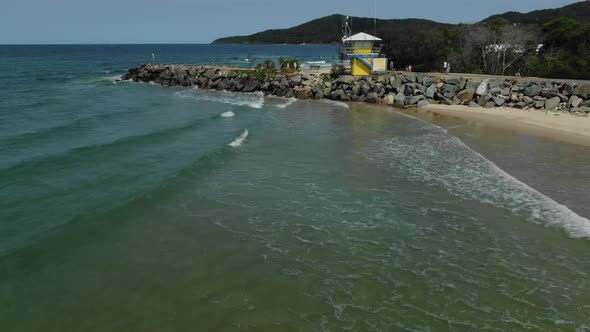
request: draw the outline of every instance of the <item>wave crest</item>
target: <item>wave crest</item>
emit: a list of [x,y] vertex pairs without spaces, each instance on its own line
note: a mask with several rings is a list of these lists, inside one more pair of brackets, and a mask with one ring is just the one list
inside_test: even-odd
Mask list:
[[246,139],[248,137],[249,133],[247,129],[245,129],[244,132],[230,143],[228,145],[235,148],[241,146]]
[[292,104],[298,100],[295,98],[286,98],[286,99],[285,103],[281,104],[275,105],[276,107],[281,109],[285,109]]
[[189,89],[177,92],[173,95],[183,98],[188,98],[200,101],[205,101],[214,102],[239,106],[246,106],[251,108],[260,109],[265,105],[264,95],[262,92],[246,93],[241,93],[222,91],[204,91],[196,89]]
[[220,116],[221,117],[225,118],[234,117],[235,115],[235,113],[231,111],[226,111],[228,112],[221,113]]

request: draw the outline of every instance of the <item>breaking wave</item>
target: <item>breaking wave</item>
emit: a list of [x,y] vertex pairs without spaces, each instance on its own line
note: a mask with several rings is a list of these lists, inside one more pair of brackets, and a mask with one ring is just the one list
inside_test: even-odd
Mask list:
[[189,98],[201,101],[217,102],[220,103],[238,106],[246,106],[252,108],[259,109],[263,107],[265,103],[263,92],[245,93],[239,93],[223,91],[204,91],[196,89],[188,89],[186,90],[176,92],[175,95],[182,98]]
[[249,134],[247,129],[245,129],[244,132],[230,143],[228,145],[235,148],[241,146],[248,136]]
[[284,109],[291,105],[292,104],[298,100],[295,98],[286,98],[286,99],[285,103],[279,104],[274,106],[278,107],[276,108]]
[[440,185],[453,195],[465,200],[473,200],[507,209],[533,223],[561,227],[570,237],[590,239],[590,221],[510,175],[495,164],[463,143],[459,138],[448,135],[444,129],[432,125],[430,132],[417,136],[408,136],[396,137],[380,143],[376,151],[365,154],[368,158],[398,169],[411,180],[423,182],[429,185]]

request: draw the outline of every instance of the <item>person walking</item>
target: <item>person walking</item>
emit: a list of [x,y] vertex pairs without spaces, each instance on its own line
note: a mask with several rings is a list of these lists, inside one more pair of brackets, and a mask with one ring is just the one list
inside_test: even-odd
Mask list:
[[443,66],[443,72],[447,72],[447,70],[448,62],[446,61],[444,61]]
[[389,69],[390,71],[394,71],[395,69],[395,64],[393,60],[394,59],[392,59],[389,64]]
[[452,63],[448,62],[446,68],[446,73],[449,74],[451,70],[451,64]]

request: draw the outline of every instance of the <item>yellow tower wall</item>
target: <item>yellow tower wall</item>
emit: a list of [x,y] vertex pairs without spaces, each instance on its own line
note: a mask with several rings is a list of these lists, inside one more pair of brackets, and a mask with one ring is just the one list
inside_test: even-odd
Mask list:
[[[371,69],[360,60],[355,58],[354,57],[351,61],[351,74],[354,76],[367,76],[371,75]],[[371,58],[364,59],[370,63],[371,63]]]
[[373,44],[372,42],[362,41],[364,42],[353,42],[352,45],[353,50],[354,54],[360,54],[358,55],[367,54],[372,54]]

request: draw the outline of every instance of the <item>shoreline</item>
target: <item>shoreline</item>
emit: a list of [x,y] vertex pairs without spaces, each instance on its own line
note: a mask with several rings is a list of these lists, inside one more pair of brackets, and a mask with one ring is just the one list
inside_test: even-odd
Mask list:
[[448,119],[456,119],[464,121],[466,125],[483,126],[519,133],[528,134],[567,143],[586,146],[590,146],[590,118],[583,116],[578,116],[565,113],[550,113],[534,110],[524,110],[504,107],[491,109],[475,108],[459,105],[429,105],[419,108],[400,109],[392,108],[392,110],[433,122],[432,115],[442,116]]
[[590,146],[590,84],[561,81],[535,81],[528,78],[508,79],[501,77],[490,79],[472,76],[468,77],[439,76],[426,73],[405,74],[401,73],[357,77],[345,75],[330,75],[299,72],[282,72],[275,70],[240,70],[227,66],[213,66],[145,64],[129,70],[121,79],[173,87],[197,87],[201,89],[235,92],[259,92],[265,95],[300,99],[329,100],[341,102],[354,102],[388,106],[406,113],[420,115],[435,114],[463,119],[468,122],[476,122],[499,128],[524,132],[572,143]]

